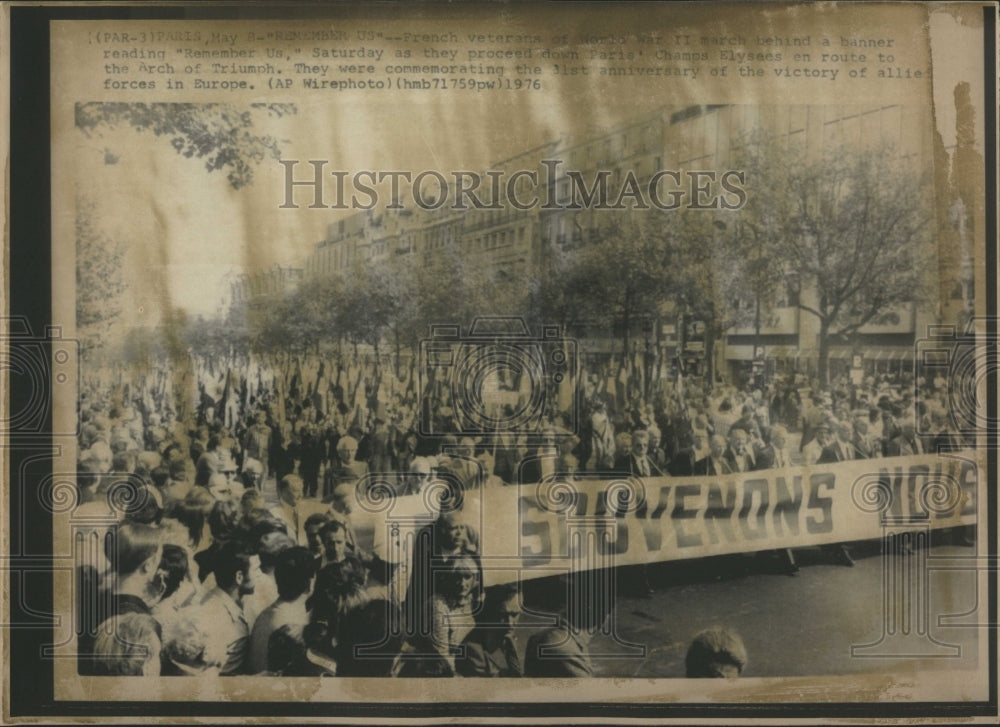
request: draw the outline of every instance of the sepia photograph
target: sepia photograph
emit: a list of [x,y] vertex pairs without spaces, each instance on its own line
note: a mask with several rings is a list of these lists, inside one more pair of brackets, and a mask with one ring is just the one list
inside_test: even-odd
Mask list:
[[[50,560],[30,575],[17,569],[33,520],[16,508],[7,524],[12,568],[6,623],[47,630],[26,669],[46,668],[55,711],[69,715],[391,719],[751,719],[751,702],[767,717],[989,720],[996,715],[995,428],[995,78],[982,72],[992,12],[975,3],[935,4],[465,4],[147,6],[145,16],[47,17],[47,35],[50,253],[43,259],[48,322],[8,300],[10,502],[44,515]],[[11,696],[18,626],[12,627],[5,690]],[[11,288],[28,285],[11,258]],[[51,608],[31,608],[44,591]]]

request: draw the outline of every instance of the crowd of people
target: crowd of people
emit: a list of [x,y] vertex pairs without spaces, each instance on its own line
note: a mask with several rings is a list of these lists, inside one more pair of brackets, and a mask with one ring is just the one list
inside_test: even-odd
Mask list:
[[[80,402],[78,502],[99,512],[110,500],[119,503],[115,521],[94,532],[102,554],[78,566],[79,668],[83,674],[261,674],[367,676],[592,676],[587,644],[609,613],[571,574],[558,625],[536,631],[524,646],[515,644],[524,596],[517,583],[484,587],[478,531],[459,509],[443,509],[417,534],[405,586],[398,585],[398,565],[357,542],[349,502],[357,483],[373,472],[392,488],[388,496],[419,494],[433,481],[444,478],[460,491],[533,483],[551,475],[570,480],[583,473],[660,477],[715,475],[863,458],[910,455],[963,447],[963,439],[950,429],[945,382],[870,376],[858,386],[840,378],[826,389],[796,373],[745,390],[676,376],[637,386],[607,363],[585,369],[573,394],[583,406],[574,413],[556,407],[535,431],[477,437],[459,433],[452,401],[417,396],[414,375],[387,373],[376,365],[245,361],[223,364],[196,358],[181,376],[157,367],[139,373],[105,371],[84,383]],[[725,646],[740,671],[747,658],[741,648],[717,634],[697,642]]]

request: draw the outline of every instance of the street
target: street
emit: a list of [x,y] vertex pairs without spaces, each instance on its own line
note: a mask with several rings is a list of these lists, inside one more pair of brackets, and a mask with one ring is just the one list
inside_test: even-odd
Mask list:
[[[649,598],[618,597],[616,630],[621,640],[646,646],[645,656],[632,659],[593,659],[596,675],[667,678],[684,676],[684,655],[694,635],[704,628],[717,625],[732,629],[742,637],[748,653],[748,664],[742,676],[753,677],[842,674],[893,670],[898,659],[851,657],[851,646],[877,642],[882,632],[882,558],[874,543],[855,546],[855,567],[823,564],[820,550],[796,551],[801,570],[794,576],[759,573],[720,580],[697,577],[698,561],[668,567],[662,574],[686,579],[675,585],[658,585],[655,572],[650,576],[656,592]],[[976,607],[974,571],[940,571],[931,573],[930,632],[938,642],[959,645],[963,668],[972,668],[976,665],[978,629],[936,626],[938,614],[961,613]],[[592,653],[621,653],[625,649],[609,637],[597,636],[592,643]],[[970,556],[971,549],[952,546],[936,546],[930,550],[933,555]],[[907,669],[943,668],[939,659],[908,660]]]

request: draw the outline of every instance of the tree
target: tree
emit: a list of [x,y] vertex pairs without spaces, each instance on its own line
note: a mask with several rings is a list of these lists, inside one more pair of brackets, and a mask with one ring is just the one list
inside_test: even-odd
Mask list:
[[928,186],[909,160],[898,157],[890,147],[870,150],[847,148],[827,150],[820,158],[810,159],[802,149],[788,142],[757,136],[744,145],[748,203],[740,214],[746,228],[758,231],[757,243],[766,249],[766,257],[780,267],[798,308],[818,318],[818,366],[820,382],[828,383],[828,361],[831,342],[848,341],[866,324],[879,322],[897,304],[911,301],[922,302],[928,297],[930,202]]
[[669,264],[672,253],[673,236],[669,217],[658,212],[626,210],[604,214],[590,241],[577,251],[578,261],[571,281],[578,295],[583,296],[579,303],[608,327],[621,324],[623,357],[630,355],[631,329],[640,318],[654,315],[661,301],[672,294],[674,279]]
[[726,224],[712,213],[700,210],[681,210],[671,217],[671,238],[669,264],[672,296],[682,320],[698,321],[704,325],[704,358],[706,366],[706,380],[711,382],[715,380],[714,348],[717,341],[732,327],[746,322],[746,313],[737,303],[748,294],[748,279],[739,236],[730,233]]
[[[251,103],[248,109],[228,104],[156,103],[89,102],[76,104],[75,125],[89,137],[100,134],[102,129],[129,126],[138,131],[151,131],[154,135],[168,137],[173,148],[184,157],[204,159],[207,171],[225,170],[228,181],[235,190],[252,182],[254,165],[267,158],[280,159],[279,140],[269,135],[259,135],[252,132],[255,116],[262,114],[272,117],[296,114],[297,106],[287,103]],[[106,151],[106,160],[117,158],[114,154]]]
[[342,299],[336,315],[338,327],[352,343],[371,345],[377,358],[382,336],[401,315],[406,304],[406,291],[399,286],[388,264],[380,263],[358,262],[343,280]]
[[95,206],[93,201],[81,195],[77,198],[76,229],[76,323],[82,354],[94,352],[102,347],[112,327],[122,314],[123,308],[122,298],[127,286],[123,272],[124,246],[120,241],[112,240],[99,229],[95,220]]

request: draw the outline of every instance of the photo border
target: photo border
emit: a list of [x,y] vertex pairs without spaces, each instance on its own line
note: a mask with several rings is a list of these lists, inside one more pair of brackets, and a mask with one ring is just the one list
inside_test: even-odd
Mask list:
[[[38,613],[53,614],[52,579],[41,577],[52,570],[52,516],[37,498],[20,498],[18,488],[10,487],[7,496],[7,545],[20,544],[21,552],[3,553],[13,624],[8,633],[8,715],[16,719],[175,717],[388,718],[426,719],[430,718],[673,719],[726,718],[732,720],[765,719],[923,718],[954,719],[997,715],[997,629],[994,621],[988,635],[989,698],[986,702],[674,704],[565,703],[415,703],[401,704],[322,702],[219,702],[92,702],[54,701],[52,661],[40,657],[44,645],[51,642],[53,629],[38,620]],[[9,253],[9,315],[25,316],[36,335],[52,324],[51,177],[49,71],[49,21],[54,20],[93,19],[245,19],[278,6],[214,5],[194,7],[185,5],[8,6],[10,40]],[[996,179],[990,173],[997,168],[996,27],[996,8],[984,5],[985,79],[986,259],[988,282],[986,293],[987,335],[997,336],[997,249],[988,242],[997,240]],[[4,442],[9,462],[7,481],[14,483],[29,463],[45,459],[44,467],[31,466],[41,477],[51,473],[51,455],[60,447],[50,434]],[[987,487],[987,533],[989,562],[997,562],[997,488]],[[987,433],[987,476],[997,477],[997,431],[991,428]],[[987,385],[988,422],[997,422],[997,380],[992,376]],[[997,604],[997,568],[989,570],[988,613],[995,619]],[[24,403],[29,391],[9,391],[13,411]],[[990,350],[990,365],[996,370],[996,350]],[[45,421],[51,432],[51,416]]]

